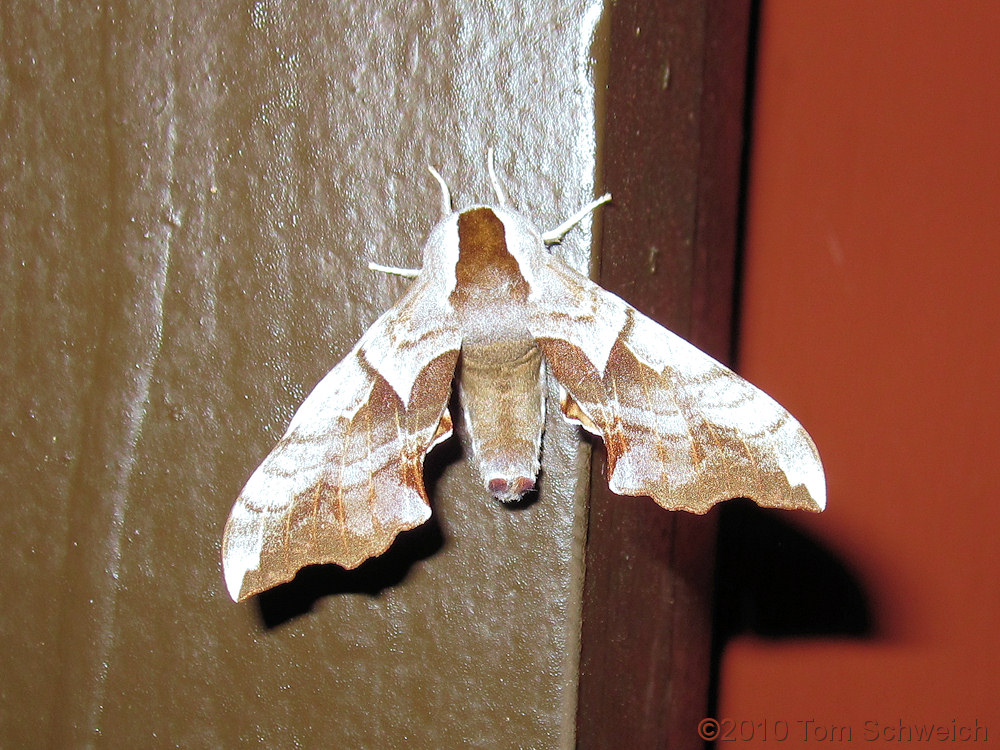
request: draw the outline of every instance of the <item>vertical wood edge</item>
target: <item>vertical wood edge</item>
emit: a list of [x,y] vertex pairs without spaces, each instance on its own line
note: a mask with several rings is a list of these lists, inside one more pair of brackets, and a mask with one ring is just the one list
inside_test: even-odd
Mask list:
[[[613,5],[609,26],[610,45],[604,159],[605,186],[615,195],[615,207],[605,218],[599,282],[717,357],[727,359],[731,346],[742,157],[749,1],[691,0],[648,8],[630,0]],[[709,678],[716,513],[701,517],[663,511],[648,498],[621,498],[608,491],[603,448],[595,451],[583,593],[577,747],[701,747],[696,724],[706,713]]]

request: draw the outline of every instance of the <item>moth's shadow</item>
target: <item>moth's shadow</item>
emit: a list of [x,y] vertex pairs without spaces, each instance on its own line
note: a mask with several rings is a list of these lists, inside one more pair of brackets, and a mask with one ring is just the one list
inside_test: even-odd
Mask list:
[[715,620],[718,637],[727,639],[743,631],[774,638],[826,635],[865,637],[873,634],[875,626],[867,594],[858,578],[839,557],[784,518],[779,511],[763,511],[747,499],[727,502],[720,512],[715,595]]
[[[293,580],[261,593],[257,598],[260,616],[265,628],[272,629],[312,610],[316,602],[324,597],[357,593],[376,596],[385,588],[397,585],[403,581],[412,566],[419,561],[432,556],[444,547],[446,540],[440,525],[433,514],[429,520],[417,528],[401,533],[385,553],[369,560],[353,570],[346,570],[336,565],[314,565],[301,569]],[[436,448],[426,457],[424,475],[425,486],[433,509],[436,486],[445,468],[460,458],[462,450],[459,440],[451,439]]]
[[[540,495],[539,487],[528,492],[514,502],[505,502],[495,501],[505,510],[515,513],[526,510],[538,502]],[[538,481],[540,487],[544,480],[544,476],[540,473]]]
[[763,511],[747,499],[726,502],[720,509],[714,607],[714,624],[710,696],[713,711],[717,697],[720,662],[726,643],[735,636],[748,632],[766,638],[839,637],[872,638],[878,634],[868,594],[858,576],[835,554],[785,519],[779,511]]

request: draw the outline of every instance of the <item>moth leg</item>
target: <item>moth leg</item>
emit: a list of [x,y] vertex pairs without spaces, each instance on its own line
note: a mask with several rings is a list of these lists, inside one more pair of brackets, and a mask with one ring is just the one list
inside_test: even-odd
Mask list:
[[592,201],[582,208],[572,216],[554,229],[543,233],[541,236],[543,243],[547,246],[558,244],[569,231],[601,205],[612,200],[609,192],[597,199]]
[[451,199],[450,190],[445,180],[433,166],[428,165],[428,169],[432,175],[438,182],[441,188],[442,194],[442,218],[446,217],[453,212],[453,207]]
[[381,272],[400,276],[408,278],[417,278],[421,272],[421,269],[408,269],[384,265],[372,262],[369,262],[368,266],[369,270]]
[[507,201],[507,197],[498,179],[495,168],[495,158],[494,149],[490,147],[487,154],[488,160],[488,171],[491,184],[498,202],[498,205],[502,207],[506,205]]

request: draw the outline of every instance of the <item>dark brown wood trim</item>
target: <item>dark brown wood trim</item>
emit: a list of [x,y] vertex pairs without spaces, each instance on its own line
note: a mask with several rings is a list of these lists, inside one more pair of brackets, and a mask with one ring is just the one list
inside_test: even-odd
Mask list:
[[[743,152],[744,97],[750,3],[697,0],[651,3],[629,0],[612,6],[605,146],[605,184],[614,196],[614,207],[605,213],[599,282],[715,356],[727,359],[731,339],[741,163]],[[604,479],[603,449],[595,451],[583,608],[577,745],[581,748],[701,747],[696,726],[707,710],[715,513],[702,517],[665,512],[648,499],[621,498],[611,494]]]

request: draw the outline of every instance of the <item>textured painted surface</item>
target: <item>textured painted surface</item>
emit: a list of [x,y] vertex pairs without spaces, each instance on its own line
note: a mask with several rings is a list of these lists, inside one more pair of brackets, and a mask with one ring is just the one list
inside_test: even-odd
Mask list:
[[[0,734],[10,746],[225,746],[259,743],[269,746],[557,746],[573,744],[576,668],[574,582],[582,532],[578,485],[585,456],[568,426],[550,429],[540,501],[516,513],[495,505],[454,450],[431,472],[436,523],[389,553],[389,559],[353,574],[320,569],[255,604],[235,606],[225,594],[219,568],[219,534],[233,497],[309,389],[406,285],[366,270],[367,260],[412,266],[438,211],[438,193],[424,166],[433,162],[449,178],[460,204],[488,198],[485,149],[495,145],[513,204],[543,225],[552,225],[592,197],[595,151],[591,40],[601,5],[569,2],[496,7],[472,2],[439,7],[405,2],[310,4],[153,2],[131,7],[4,6],[2,75],[3,308],[3,489],[9,505],[2,518],[4,600]],[[579,232],[563,249],[585,269],[588,237]]]

